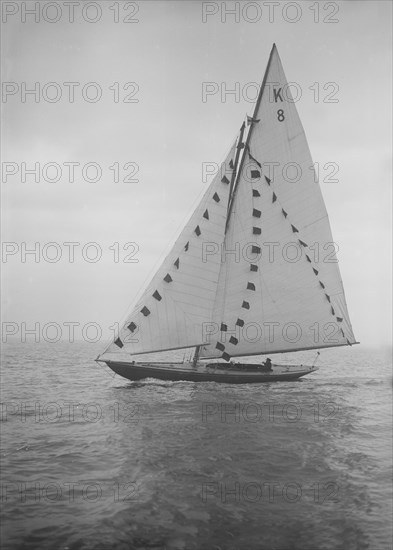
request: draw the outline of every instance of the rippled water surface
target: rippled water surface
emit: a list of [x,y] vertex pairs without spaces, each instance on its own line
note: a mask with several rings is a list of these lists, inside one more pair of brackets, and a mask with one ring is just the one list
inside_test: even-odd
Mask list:
[[[392,548],[391,527],[391,418],[392,380],[389,354],[381,350],[371,352],[359,347],[322,352],[319,371],[297,382],[236,386],[207,383],[145,381],[130,383],[91,361],[102,350],[85,343],[7,344],[3,349],[2,464],[3,549],[81,549],[288,550],[383,550]],[[279,357],[278,362],[312,362],[314,354]]]

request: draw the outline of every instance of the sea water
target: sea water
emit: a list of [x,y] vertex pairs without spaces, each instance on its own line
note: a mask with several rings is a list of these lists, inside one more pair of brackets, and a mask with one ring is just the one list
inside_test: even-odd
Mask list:
[[[369,351],[361,346],[323,351],[319,359],[320,370],[298,381],[249,385],[157,381],[128,382],[93,361],[103,346],[85,343],[29,343],[9,343],[3,347],[2,406],[2,549],[75,549],[278,550],[387,550],[392,548],[391,515],[391,429],[392,377],[388,350]],[[312,363],[315,353],[274,356],[274,361]]]

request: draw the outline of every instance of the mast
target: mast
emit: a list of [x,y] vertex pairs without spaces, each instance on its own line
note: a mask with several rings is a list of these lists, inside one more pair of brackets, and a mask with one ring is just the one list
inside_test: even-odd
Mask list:
[[195,368],[196,367],[199,356],[200,348],[202,346],[198,345],[195,349],[195,352],[192,364],[193,368]]
[[[236,179],[233,188],[233,192],[231,187],[230,204],[228,209],[228,213],[225,232],[227,230],[228,226],[236,193],[243,167],[244,163],[245,155],[249,147],[249,145],[252,134],[254,122],[252,122],[249,130],[247,135],[246,142],[244,146],[243,153],[240,162],[239,170],[237,171]],[[256,103],[254,108],[253,117],[255,120],[259,109],[266,82],[270,67],[273,54],[276,49],[275,43],[274,42],[269,56],[269,57],[262,83]],[[239,148],[237,152],[236,158],[238,161],[238,154],[241,150]],[[244,122],[242,127],[244,132]],[[243,135],[241,132],[241,139]],[[236,170],[234,170],[234,175],[236,172]]]
[[232,197],[234,185],[236,178],[239,161],[240,154],[242,149],[244,148],[243,137],[245,129],[245,125],[244,121],[241,127],[239,137],[236,149],[236,154],[235,158],[234,167],[231,180],[229,192],[228,209],[227,219],[226,224],[226,229],[228,224],[229,219],[229,215],[232,203]]

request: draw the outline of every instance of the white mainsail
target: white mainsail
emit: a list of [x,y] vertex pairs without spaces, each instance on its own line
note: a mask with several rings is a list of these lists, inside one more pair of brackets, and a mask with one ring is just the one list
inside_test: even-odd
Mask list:
[[328,217],[319,185],[316,181],[307,141],[275,45],[273,47],[255,109],[239,166],[234,165],[235,150],[240,151],[242,143],[232,147],[225,161],[225,178],[222,172],[217,175],[168,256],[128,318],[116,341],[108,347],[108,352],[120,350],[135,354],[201,345],[200,357],[230,357],[327,347],[352,344],[355,340],[349,318]]

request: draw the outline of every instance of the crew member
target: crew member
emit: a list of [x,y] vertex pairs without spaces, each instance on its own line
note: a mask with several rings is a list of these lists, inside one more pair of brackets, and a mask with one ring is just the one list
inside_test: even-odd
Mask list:
[[271,371],[273,370],[272,367],[271,359],[269,358],[267,358],[265,362],[264,361],[263,366],[267,369],[265,370]]

